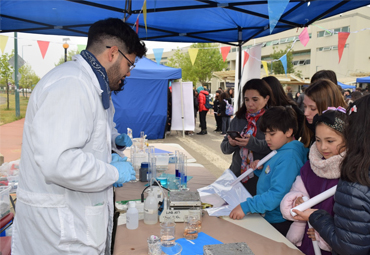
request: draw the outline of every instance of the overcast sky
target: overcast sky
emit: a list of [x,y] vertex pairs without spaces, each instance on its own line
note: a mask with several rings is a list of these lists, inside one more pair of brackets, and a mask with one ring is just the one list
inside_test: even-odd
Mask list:
[[[30,64],[35,73],[41,78],[50,70],[55,67],[55,63],[57,63],[61,57],[64,57],[63,38],[69,38],[69,50],[77,50],[77,45],[81,44],[86,45],[87,41],[87,37],[61,36],[55,36],[38,34],[18,33],[18,53],[26,62]],[[191,45],[190,43],[179,43],[157,42],[144,41],[148,49],[147,54],[153,54],[153,48],[164,48],[164,51],[169,51],[178,47],[185,47]],[[14,33],[1,33],[0,35],[8,36],[8,40],[5,49],[5,53],[10,53],[14,48]],[[50,43],[44,59],[43,58],[37,42],[38,40],[45,41],[49,41]]]

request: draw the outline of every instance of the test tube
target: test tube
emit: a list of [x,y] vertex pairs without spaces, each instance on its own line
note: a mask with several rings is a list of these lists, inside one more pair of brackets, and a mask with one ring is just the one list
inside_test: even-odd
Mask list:
[[157,179],[156,168],[156,158],[154,157],[152,157],[150,163],[151,161],[150,166],[150,184],[151,186],[154,181],[155,180]]
[[180,152],[181,151],[177,150],[175,152],[175,161],[176,159],[175,164],[175,177],[179,177],[180,176],[179,173],[179,164],[180,156]]
[[182,162],[182,166],[181,181],[181,189],[184,190],[188,190],[187,185],[187,157],[183,154]]

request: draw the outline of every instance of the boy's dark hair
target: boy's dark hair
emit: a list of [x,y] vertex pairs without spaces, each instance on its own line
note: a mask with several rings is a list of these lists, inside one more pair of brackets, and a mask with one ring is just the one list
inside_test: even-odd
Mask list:
[[320,79],[328,79],[334,83],[336,85],[338,84],[336,75],[334,71],[330,70],[320,70],[313,75],[311,79],[311,83],[312,83]]
[[96,22],[89,28],[88,35],[88,40],[86,49],[92,52],[92,50],[96,53],[101,53],[107,48],[104,46],[115,46],[113,45],[104,45],[104,40],[111,39],[118,41],[122,45],[116,45],[125,53],[130,54],[134,53],[138,57],[140,58],[145,55],[147,50],[144,42],[141,42],[138,36],[134,30],[127,24],[120,19],[116,18],[107,18],[109,19],[100,20]]
[[366,186],[370,187],[369,168],[370,170],[370,134],[369,130],[370,124],[370,115],[369,111],[370,107],[370,94],[357,99],[354,103],[351,103],[347,109],[348,118],[345,126],[344,135],[346,138],[346,154],[341,164],[341,179],[350,182],[356,182]]
[[298,129],[297,117],[295,112],[292,107],[275,106],[266,110],[266,112],[262,115],[261,120],[259,127],[262,132],[266,132],[267,129],[272,130],[279,131],[283,131],[281,132],[286,133],[290,128],[294,130],[293,131],[292,138]]

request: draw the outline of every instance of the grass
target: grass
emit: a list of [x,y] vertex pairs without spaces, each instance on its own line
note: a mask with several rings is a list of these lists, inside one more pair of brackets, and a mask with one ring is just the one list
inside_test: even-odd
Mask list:
[[[15,95],[13,94],[14,95],[9,94],[9,109],[7,109],[7,104],[6,100],[7,96],[6,94],[0,94],[0,98],[1,97],[5,98],[5,104],[1,104],[0,107],[0,125],[1,125],[13,122],[20,119],[24,118],[25,116],[27,105],[28,105],[29,97],[23,97],[23,93],[19,93],[20,109],[20,116],[16,117]],[[28,96],[30,95],[29,93]]]

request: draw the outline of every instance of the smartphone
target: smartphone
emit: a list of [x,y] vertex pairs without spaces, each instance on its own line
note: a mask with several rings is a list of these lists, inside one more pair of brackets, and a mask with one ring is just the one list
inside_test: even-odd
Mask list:
[[235,140],[236,137],[241,138],[242,138],[239,132],[235,131],[227,131],[227,133],[231,138]]

